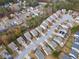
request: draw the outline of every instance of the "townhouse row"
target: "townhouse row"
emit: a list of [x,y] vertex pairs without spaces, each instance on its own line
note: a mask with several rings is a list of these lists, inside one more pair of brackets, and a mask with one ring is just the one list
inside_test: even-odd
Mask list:
[[[60,10],[59,10],[55,13],[49,17],[44,21],[42,22],[40,26],[36,27],[37,28],[30,30],[32,31],[25,32],[23,35],[16,39],[17,42],[19,43],[11,42],[8,46],[11,50],[17,53],[17,57],[16,55],[15,59],[22,59],[23,58],[30,53],[30,51],[34,50],[35,52],[35,56],[36,54],[37,59],[44,59],[45,57],[45,55],[51,54],[51,50],[52,51],[48,46],[52,47],[53,50],[58,50],[56,49],[58,46],[63,47],[67,40],[66,38],[69,36],[69,32],[70,28],[71,28],[76,24],[74,23],[78,23],[79,25],[79,21],[78,17],[79,17],[78,13],[75,12],[71,10],[67,11],[64,9]],[[4,56],[5,54],[3,51],[0,55],[2,55],[2,57],[6,58],[10,55],[9,53],[7,57]],[[44,51],[43,53],[39,48],[40,45]],[[18,47],[18,43],[21,44],[20,45],[20,47]],[[24,49],[21,49],[22,48]]]

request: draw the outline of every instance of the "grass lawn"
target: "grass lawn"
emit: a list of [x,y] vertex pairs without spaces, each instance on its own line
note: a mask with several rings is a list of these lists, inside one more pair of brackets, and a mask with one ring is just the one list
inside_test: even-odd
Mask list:
[[75,26],[71,29],[72,34],[73,33],[77,33],[75,32],[79,31],[79,25]]
[[69,41],[66,46],[69,48],[71,48],[73,43],[70,41]]
[[51,52],[53,57],[58,58],[61,52],[61,51],[52,50],[54,49],[49,45],[47,46],[53,51]]
[[5,45],[6,46],[6,50],[11,54],[13,54],[13,52],[9,47]]
[[58,58],[61,52],[59,51],[53,51],[52,54],[54,57]]
[[3,59],[1,55],[0,58],[1,59]]
[[51,56],[53,55],[48,55],[44,57],[46,58],[44,59],[58,59],[58,58]]

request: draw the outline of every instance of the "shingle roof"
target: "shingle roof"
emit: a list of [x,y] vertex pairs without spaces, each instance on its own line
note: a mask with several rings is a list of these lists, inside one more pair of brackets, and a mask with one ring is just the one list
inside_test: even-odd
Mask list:
[[43,31],[43,28],[39,26],[35,29],[39,32],[39,33]]
[[79,45],[75,44],[73,44],[73,47],[79,50]]
[[[70,51],[70,56],[74,58],[75,59],[79,58],[78,57],[78,55],[79,51],[78,53],[79,48],[79,44],[75,44],[78,43],[79,43],[79,37],[76,37],[74,42],[72,46],[71,53]],[[78,35],[79,35],[79,32],[75,33]]]
[[7,46],[13,50],[16,50],[18,48],[15,43],[12,42]]
[[72,54],[77,58],[78,57],[78,53],[74,50],[72,49],[70,53]]
[[17,41],[21,44],[25,44],[25,40],[21,37],[20,37],[16,39],[18,40]]
[[30,33],[29,32],[25,32],[27,33],[24,33],[24,35],[27,39],[31,39],[32,37]]
[[79,32],[76,32],[77,35],[79,35]]
[[44,54],[38,49],[37,48],[36,52],[35,52],[38,58],[39,59],[44,59]]
[[60,46],[63,40],[61,37],[55,37],[53,40],[56,42],[57,42]]
[[72,59],[67,55],[65,55],[61,58],[64,59]]
[[30,31],[31,34],[36,37],[36,35],[37,37],[39,33],[34,29]]

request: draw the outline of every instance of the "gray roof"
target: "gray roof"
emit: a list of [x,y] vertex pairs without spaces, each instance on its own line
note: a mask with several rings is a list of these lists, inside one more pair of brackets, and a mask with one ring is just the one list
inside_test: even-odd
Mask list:
[[49,24],[48,20],[44,20],[46,21],[44,21],[42,22],[48,25]]
[[[78,57],[78,53],[76,51],[72,49],[70,53],[72,54],[77,58]],[[71,55],[70,54],[70,56],[71,56]],[[72,57],[73,57],[73,56],[72,55]]]
[[68,10],[68,14],[72,14],[73,12],[73,10]]
[[62,29],[60,29],[59,32],[59,34],[63,36],[64,37],[66,35],[67,31],[68,30]]
[[79,35],[79,32],[76,32],[77,35]]
[[44,29],[47,29],[48,25],[45,23],[43,23],[39,26],[43,26]]
[[79,37],[77,37],[75,41],[75,42],[79,42]]
[[20,37],[18,38],[17,39],[17,40],[19,43],[23,45],[24,44],[26,44],[25,40],[21,37]]
[[73,47],[79,50],[79,45],[77,44],[73,44]]
[[58,46],[57,43],[56,44],[53,40],[51,43],[53,47],[57,47]]
[[35,55],[36,54],[38,59],[44,59],[45,56],[44,55],[39,49],[36,49]]
[[58,10],[56,13],[58,16],[61,15],[61,10]]
[[39,33],[34,29],[29,32],[35,37],[38,36]]
[[67,30],[65,29],[60,29],[60,31],[64,31],[62,32],[67,33]]
[[70,23],[73,19],[72,16],[68,14],[67,14],[63,16],[61,20],[61,22],[67,21],[67,19]]
[[61,10],[64,15],[66,13],[66,9],[63,9]]
[[63,41],[64,40],[60,37],[55,37],[53,40],[59,44],[61,44]]
[[52,41],[49,43],[48,44],[54,49],[58,46],[56,42]]
[[49,48],[47,44],[43,46],[43,47],[48,54],[50,54],[51,53],[51,49]]
[[0,51],[0,55],[4,58],[9,59],[13,59],[13,57],[7,52],[8,51],[4,49],[1,53]]
[[53,17],[58,18],[58,16],[55,12],[53,15]]
[[18,48],[14,42],[12,42],[7,46],[13,50],[17,50],[17,48]]
[[52,19],[48,18],[46,20],[50,22],[52,22]]
[[[77,50],[71,49],[70,56],[74,58],[72,59],[77,59],[79,54],[79,52],[75,51]],[[78,50],[79,50],[79,44],[76,43],[79,43],[79,37],[76,37],[76,38],[72,46],[74,48]]]
[[32,37],[30,33],[29,32],[25,32],[27,33],[24,33],[24,35],[27,39],[31,39]]
[[39,26],[35,29],[39,32],[39,33],[43,31],[43,28]]
[[63,59],[71,59],[71,57],[70,56],[65,54],[62,58]]

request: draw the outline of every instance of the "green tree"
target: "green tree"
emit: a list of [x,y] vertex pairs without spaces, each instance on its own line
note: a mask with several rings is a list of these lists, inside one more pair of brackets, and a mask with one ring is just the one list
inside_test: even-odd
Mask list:
[[79,0],[66,0],[69,2],[74,4],[75,3],[79,3]]
[[0,5],[3,5],[8,3],[11,2],[15,3],[17,0],[0,0]]
[[65,9],[70,10],[68,9],[73,9],[72,5],[73,7],[73,4],[68,2],[60,1],[61,2],[54,3],[52,4],[52,8],[54,12],[55,12],[60,9]]
[[67,3],[68,1],[71,5],[72,3],[72,9],[78,11],[79,11],[79,0],[67,0]]
[[72,34],[73,33],[77,33],[75,32],[79,31],[79,25],[75,26],[71,29]]
[[26,5],[29,6],[35,7],[36,6],[39,4],[37,0],[24,0],[26,1]]
[[4,14],[8,12],[6,8],[2,7],[0,9],[0,14],[4,15]]

